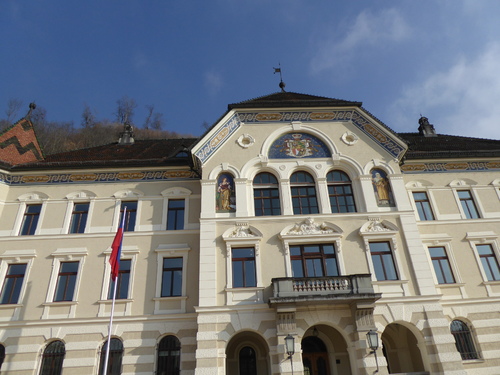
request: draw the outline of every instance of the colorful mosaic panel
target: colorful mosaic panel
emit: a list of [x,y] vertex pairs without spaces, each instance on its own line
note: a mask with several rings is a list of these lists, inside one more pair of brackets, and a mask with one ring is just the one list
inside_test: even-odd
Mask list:
[[273,142],[268,152],[268,157],[271,159],[296,158],[317,158],[330,157],[331,153],[327,146],[319,139],[312,135],[305,133],[289,133],[280,137]]
[[475,162],[461,161],[459,162],[447,162],[425,163],[414,163],[402,165],[401,170],[405,173],[409,174],[428,173],[440,173],[463,172],[493,171],[500,171],[500,162],[496,161],[489,161]]
[[0,183],[12,185],[47,184],[68,184],[121,182],[134,181],[163,181],[173,179],[191,179],[198,178],[193,171],[183,170],[174,170],[170,171],[146,171],[124,172],[78,173],[52,174],[26,175],[17,175],[13,176],[5,173],[0,173]]

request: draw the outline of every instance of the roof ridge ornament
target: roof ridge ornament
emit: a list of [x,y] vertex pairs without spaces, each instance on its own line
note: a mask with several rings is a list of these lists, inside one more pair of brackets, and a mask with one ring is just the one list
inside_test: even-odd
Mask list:
[[280,75],[280,81],[279,86],[282,92],[285,92],[285,89],[284,89],[286,85],[283,81],[282,78],[281,66],[279,62],[279,68],[274,68],[273,66],[274,71],[274,74],[279,73]]
[[426,137],[436,137],[437,135],[435,130],[434,125],[430,124],[428,118],[424,116],[421,115],[421,116],[418,122],[420,126],[419,126],[418,130],[420,135],[422,135]]

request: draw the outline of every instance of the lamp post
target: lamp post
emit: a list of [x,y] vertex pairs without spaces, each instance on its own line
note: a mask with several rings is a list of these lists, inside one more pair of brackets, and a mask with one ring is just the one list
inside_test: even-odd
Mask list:
[[292,375],[293,375],[293,362],[292,357],[295,352],[295,347],[294,349],[295,344],[295,340],[293,336],[290,334],[289,334],[283,339],[285,340],[286,352],[287,353],[291,363],[291,367]]
[[374,354],[376,362],[377,369],[375,372],[379,372],[379,368],[376,350],[378,349],[379,345],[379,339],[378,335],[376,331],[371,330],[366,334],[369,347],[372,351],[370,354]]

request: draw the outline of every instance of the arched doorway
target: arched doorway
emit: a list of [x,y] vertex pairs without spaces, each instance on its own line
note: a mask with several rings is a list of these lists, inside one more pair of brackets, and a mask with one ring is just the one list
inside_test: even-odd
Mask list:
[[302,341],[302,355],[304,370],[304,375],[350,375],[351,371],[350,360],[345,339],[335,328],[325,325],[316,325],[307,330]]
[[304,369],[304,375],[330,375],[329,367],[328,353],[325,345],[322,340],[314,336],[310,336],[302,339],[302,358]]
[[253,332],[241,332],[232,337],[226,348],[226,375],[263,375],[270,374],[269,359],[269,350],[266,341],[259,335]]
[[386,327],[382,335],[383,353],[387,361],[388,370],[390,374],[404,373],[423,372],[425,371],[422,354],[418,345],[418,341],[414,334],[407,328],[401,324],[393,323]]

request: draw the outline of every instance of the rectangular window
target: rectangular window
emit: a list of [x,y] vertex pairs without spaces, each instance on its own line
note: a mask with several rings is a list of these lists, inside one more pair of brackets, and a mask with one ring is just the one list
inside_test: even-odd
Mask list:
[[42,206],[42,204],[30,204],[26,206],[26,207],[20,231],[20,235],[32,235],[35,233],[37,226]]
[[182,296],[182,282],[183,262],[183,258],[164,258],[163,261],[162,284],[161,293],[161,297]]
[[373,265],[377,281],[394,280],[398,280],[398,276],[396,272],[393,256],[389,242],[370,242],[369,244],[372,260]]
[[426,192],[415,192],[414,191],[413,196],[420,220],[424,221],[431,220],[435,220],[435,218]]
[[428,248],[437,279],[439,284],[446,284],[455,283],[455,279],[451,269],[450,263],[448,258],[444,247],[441,246],[437,247],[430,247]]
[[470,191],[466,190],[462,190],[464,191],[459,191],[457,192],[462,206],[462,208],[467,219],[475,219],[479,218],[479,214],[476,206]]
[[244,287],[256,287],[256,274],[255,251],[254,247],[249,247],[245,248],[232,248],[232,261],[233,283],[233,287],[237,288]]
[[167,230],[180,230],[184,229],[185,204],[185,199],[173,199],[168,201],[167,224]]
[[335,252],[335,248],[333,244],[317,244],[313,245],[300,245],[290,246],[291,263],[294,277],[312,277],[335,276],[339,276],[337,261]]
[[79,264],[78,260],[71,262],[61,262],[57,282],[54,298],[54,302],[65,301],[72,301],[74,295]]
[[[116,295],[116,299],[128,299],[128,294],[130,277],[131,265],[131,259],[121,259],[120,262],[120,267],[119,272],[117,278]],[[113,293],[115,285],[115,281],[110,278],[110,282],[108,294],[108,299],[113,299]]]
[[17,304],[19,301],[20,294],[26,270],[28,264],[10,264],[8,267],[3,286],[0,296],[0,304]]
[[134,231],[135,227],[137,210],[137,201],[127,201],[121,203],[120,216],[120,224],[121,224],[123,216],[124,208],[127,207],[126,214],[123,231]]
[[498,261],[494,253],[491,245],[489,244],[480,245],[476,244],[476,246],[482,265],[488,281],[500,281],[500,270]]
[[89,203],[75,203],[73,207],[71,222],[70,226],[69,233],[84,233],[86,225],[88,214],[89,207]]

